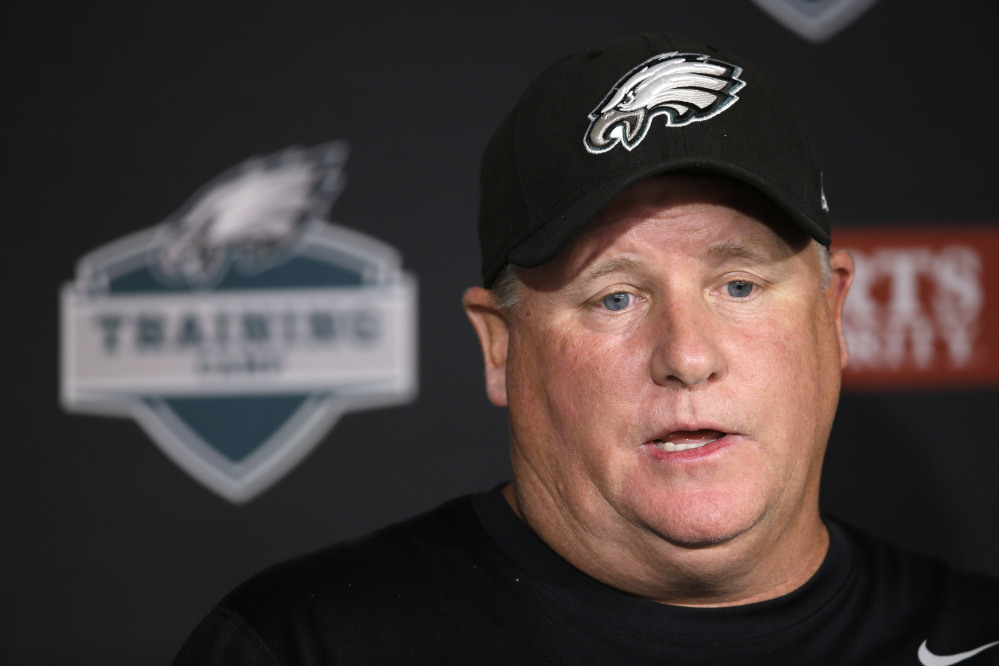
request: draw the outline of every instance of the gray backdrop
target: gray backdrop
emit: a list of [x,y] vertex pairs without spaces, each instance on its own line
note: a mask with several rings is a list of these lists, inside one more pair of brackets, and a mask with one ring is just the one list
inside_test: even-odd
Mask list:
[[[462,289],[477,282],[477,159],[490,133],[535,73],[558,56],[641,29],[688,33],[752,58],[775,72],[796,100],[823,160],[835,225],[997,224],[996,5],[992,0],[882,0],[831,39],[818,45],[799,37],[747,0],[709,1],[633,0],[478,3],[443,0],[438,2],[218,3],[7,3],[2,8],[4,223],[4,481],[2,486],[3,620],[0,661],[6,664],[166,663],[201,616],[230,588],[265,565],[419,512],[457,494],[489,488],[507,478],[505,415],[485,399],[478,346],[459,306]],[[349,181],[330,218],[398,247],[419,281],[420,395],[408,406],[347,415],[304,462],[268,492],[244,506],[233,506],[205,489],[168,460],[133,421],[66,414],[58,404],[58,289],[74,276],[76,259],[100,245],[161,221],[216,174],[253,155],[337,139],[350,142]],[[847,394],[842,401],[823,484],[825,509],[914,549],[999,575],[998,390]]]

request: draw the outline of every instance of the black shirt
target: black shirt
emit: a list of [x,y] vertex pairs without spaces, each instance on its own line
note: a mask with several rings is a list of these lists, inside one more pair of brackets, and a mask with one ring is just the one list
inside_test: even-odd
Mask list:
[[[513,513],[497,489],[489,493],[456,499],[431,512],[350,543],[333,546],[268,569],[237,588],[196,628],[174,664],[687,664],[694,665],[901,664],[941,666],[958,661],[922,661],[916,656],[923,641],[934,655],[956,655],[999,640],[999,581],[983,576],[956,572],[937,561],[906,553],[834,521],[827,520],[831,541],[825,561],[808,583],[786,596],[758,603],[726,608],[688,608],[650,602],[605,586],[572,567],[549,548]],[[998,645],[960,662],[968,665],[999,664]]]

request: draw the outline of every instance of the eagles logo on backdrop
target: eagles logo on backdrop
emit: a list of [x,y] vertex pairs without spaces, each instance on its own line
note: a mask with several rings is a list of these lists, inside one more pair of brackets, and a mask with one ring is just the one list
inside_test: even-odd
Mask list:
[[621,78],[589,117],[591,121],[583,142],[590,153],[603,153],[620,144],[629,151],[635,148],[645,137],[653,120],[660,117],[666,125],[676,127],[712,118],[739,100],[735,93],[746,84],[738,78],[742,69],[705,55],[673,52],[658,55],[640,64]]
[[162,450],[198,481],[232,502],[244,502],[265,490],[296,465],[346,411],[398,404],[412,400],[416,391],[416,289],[414,277],[402,271],[398,252],[380,241],[323,220],[343,186],[347,145],[336,142],[308,149],[294,148],[239,164],[208,184],[165,222],[99,248],[80,259],[76,280],[62,289],[62,402],[69,411],[134,417]]

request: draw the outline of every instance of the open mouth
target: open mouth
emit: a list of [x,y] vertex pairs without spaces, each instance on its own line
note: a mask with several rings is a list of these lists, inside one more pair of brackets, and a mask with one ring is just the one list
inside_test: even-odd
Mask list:
[[719,440],[727,434],[716,430],[698,430],[696,431],[676,431],[666,435],[661,438],[653,439],[652,443],[659,449],[668,452],[679,452],[699,448]]

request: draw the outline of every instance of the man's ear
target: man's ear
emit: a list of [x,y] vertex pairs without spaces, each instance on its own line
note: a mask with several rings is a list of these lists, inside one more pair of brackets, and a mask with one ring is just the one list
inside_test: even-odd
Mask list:
[[835,250],[830,253],[831,280],[826,290],[826,297],[832,312],[839,339],[841,362],[841,367],[845,368],[849,359],[849,355],[844,334],[843,323],[843,315],[846,298],[855,276],[855,267],[853,259],[849,252],[845,250]]
[[509,331],[506,313],[497,306],[492,291],[479,287],[473,287],[466,290],[462,300],[464,309],[478,336],[483,352],[487,395],[494,406],[507,407],[506,376],[506,366],[508,347]]

